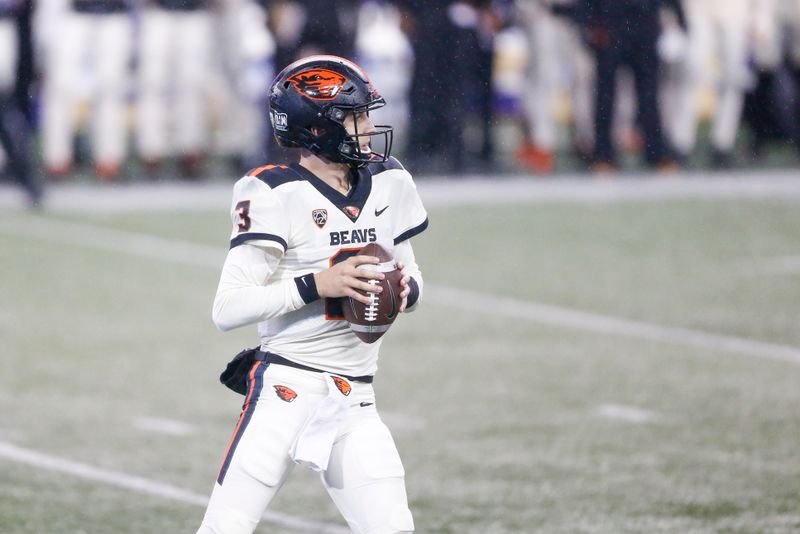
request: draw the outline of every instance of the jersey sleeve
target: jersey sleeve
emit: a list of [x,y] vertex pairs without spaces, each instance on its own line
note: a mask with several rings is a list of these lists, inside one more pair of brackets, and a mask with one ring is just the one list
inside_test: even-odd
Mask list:
[[289,220],[284,207],[277,193],[256,177],[246,176],[235,184],[231,208],[231,219],[233,224],[230,242],[230,249],[234,248],[245,243],[266,247],[276,248],[283,254],[288,247]]
[[230,250],[224,264],[212,311],[212,319],[219,330],[225,331],[245,325],[267,320],[298,309],[308,302],[300,291],[300,286],[297,280],[271,280],[271,276],[277,268],[281,258],[280,252],[273,249],[265,249],[247,244]]
[[397,211],[398,215],[393,221],[394,229],[394,244],[399,244],[417,235],[426,229],[428,225],[428,216],[411,175],[406,171],[402,171],[402,177],[398,184],[399,190],[397,196],[400,205]]

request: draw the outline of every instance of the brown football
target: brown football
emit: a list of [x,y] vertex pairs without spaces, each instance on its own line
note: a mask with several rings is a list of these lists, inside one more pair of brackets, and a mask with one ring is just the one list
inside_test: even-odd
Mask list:
[[353,332],[365,343],[372,343],[379,339],[389,328],[399,313],[401,302],[399,295],[401,291],[400,281],[402,277],[392,256],[377,243],[371,243],[362,248],[357,254],[379,257],[381,263],[377,265],[361,265],[365,269],[376,269],[384,273],[385,277],[383,281],[372,280],[368,283],[380,284],[383,288],[382,293],[368,293],[372,298],[372,303],[367,305],[349,297],[343,300],[344,316]]

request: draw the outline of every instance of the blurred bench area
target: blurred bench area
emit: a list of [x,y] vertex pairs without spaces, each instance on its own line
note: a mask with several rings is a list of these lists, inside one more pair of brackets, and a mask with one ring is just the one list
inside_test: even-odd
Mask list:
[[88,181],[113,182],[171,179],[236,178],[250,168],[287,159],[272,140],[266,112],[268,84],[278,70],[298,57],[323,52],[352,58],[366,70],[389,105],[375,112],[375,122],[396,127],[394,154],[416,175],[519,174],[542,176],[581,172],[603,175],[646,169],[664,173],[684,169],[728,169],[797,166],[800,143],[800,0],[59,0],[0,0],[0,165],[4,179],[22,182],[34,202],[47,182]]

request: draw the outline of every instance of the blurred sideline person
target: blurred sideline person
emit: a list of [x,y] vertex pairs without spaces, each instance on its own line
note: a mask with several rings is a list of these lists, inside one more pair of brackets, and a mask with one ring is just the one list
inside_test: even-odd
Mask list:
[[205,90],[212,63],[212,48],[215,42],[210,0],[146,0],[141,16],[141,31],[139,45],[138,98],[137,106],[136,137],[138,151],[148,173],[153,174],[159,170],[165,158],[174,154],[178,156],[179,172],[186,177],[196,177],[201,169],[202,162],[209,145],[209,121]]
[[368,304],[372,298],[358,291],[376,292],[376,287],[361,279],[383,279],[383,272],[362,267],[380,262],[377,257],[354,255],[366,242],[376,242],[393,255],[403,273],[400,312],[409,311],[418,303],[423,281],[409,240],[427,228],[427,215],[410,174],[390,155],[392,127],[374,125],[368,113],[386,103],[358,65],[337,56],[314,56],[296,61],[281,71],[270,89],[270,116],[278,142],[299,152],[299,163],[283,166],[268,165],[253,170],[235,184],[233,194],[231,247],[224,265],[213,308],[214,323],[223,331],[258,322],[261,339],[260,350],[240,352],[242,375],[247,377],[246,401],[224,459],[198,534],[251,534],[297,462],[318,471],[328,493],[354,533],[407,533],[415,531],[405,487],[403,466],[390,432],[378,414],[372,382],[377,369],[381,340],[365,345],[350,329],[341,312],[342,298],[349,296]]
[[267,12],[261,2],[254,0],[228,0],[219,6],[215,23],[220,45],[214,54],[215,67],[209,85],[214,89],[213,116],[215,127],[215,154],[225,157],[230,166],[236,170],[237,176],[267,160],[270,130],[263,111],[267,106],[268,95],[264,89],[274,77],[274,63],[275,43],[267,25]]
[[752,26],[752,57],[756,75],[754,86],[746,96],[744,118],[751,128],[753,157],[757,159],[763,156],[766,145],[773,140],[791,140],[796,150],[800,150],[800,0],[753,0],[755,5]]
[[525,93],[524,109],[528,126],[526,140],[517,152],[518,159],[527,167],[536,172],[544,174],[552,172],[555,162],[554,155],[559,145],[559,126],[557,117],[558,97],[565,92],[570,92],[572,117],[574,123],[575,147],[579,154],[588,154],[593,144],[592,127],[592,86],[594,65],[573,20],[575,5],[574,0],[516,0],[516,6],[523,28],[527,31],[529,48],[528,89]]
[[[712,165],[716,168],[728,168],[732,165],[734,145],[739,128],[744,96],[750,77],[748,66],[751,22],[755,0],[684,0],[688,27],[688,38],[687,49],[682,71],[682,82],[676,98],[671,125],[672,142],[681,159],[686,160],[695,149],[699,116],[699,91],[710,71],[714,73],[711,80],[716,97],[710,135],[712,147]],[[719,58],[719,69],[714,69],[714,58]]]
[[790,137],[793,127],[792,118],[786,114],[779,104],[784,65],[784,33],[780,10],[783,0],[753,0],[753,7],[749,53],[753,74],[752,85],[745,95],[742,113],[742,122],[750,127],[752,138],[751,144],[752,156],[757,159],[762,155],[765,146],[770,140]]
[[[44,92],[42,133],[45,167],[53,177],[62,177],[71,172],[73,165],[73,143],[78,120],[78,104],[83,96],[90,105],[91,129],[91,142],[96,173],[101,179],[110,180],[118,175],[127,154],[127,128],[125,118],[126,99],[129,77],[129,62],[132,50],[132,23],[128,0],[67,0],[66,6],[57,0],[41,2],[43,9],[57,10],[49,16],[57,18],[58,39],[51,35],[43,36],[47,41],[44,68]],[[91,90],[86,94],[87,74]]]
[[[275,46],[272,65],[286,65],[298,59],[309,55],[325,53],[351,59],[355,53],[355,48],[360,0],[258,0],[266,8],[268,29]],[[267,150],[275,163],[291,161],[296,156],[292,151],[288,151],[277,145],[272,135],[267,135]],[[266,121],[264,131],[268,134],[271,130],[271,125]]]
[[7,168],[13,179],[21,185],[25,190],[31,205],[35,207],[41,203],[43,192],[42,185],[33,171],[31,157],[31,128],[18,99],[17,85],[21,82],[24,69],[20,62],[22,40],[30,34],[22,29],[22,24],[30,19],[25,0],[0,0],[0,145],[4,154]]
[[794,96],[794,107],[790,112],[790,122],[794,127],[790,133],[796,150],[800,152],[800,0],[778,0],[778,7],[779,19],[782,23],[781,31],[777,33],[784,38],[788,48],[786,52],[787,67],[793,82]]
[[323,52],[350,59],[354,53],[359,0],[260,0],[269,10],[269,27],[276,41],[275,64],[285,65],[301,57]]
[[400,148],[406,145],[407,140],[409,109],[408,96],[413,65],[413,51],[411,45],[401,27],[401,13],[392,3],[369,0],[363,3],[359,12],[355,56],[358,64],[369,74],[374,85],[381,88],[381,93],[392,105],[375,110],[371,117],[375,123],[393,125],[393,140],[395,147]]
[[477,156],[487,163],[491,160],[493,150],[489,125],[491,121],[491,99],[486,90],[492,83],[492,40],[498,24],[493,4],[490,0],[444,0],[433,2],[422,0],[391,0],[403,12],[402,25],[413,47],[414,63],[409,100],[410,107],[409,136],[406,152],[410,169],[428,172],[461,173],[467,165],[464,131],[470,114],[477,115],[482,137]]
[[644,154],[647,165],[666,170],[675,168],[675,163],[665,140],[660,114],[659,97],[659,58],[657,47],[660,31],[660,8],[662,4],[668,6],[678,14],[682,28],[687,28],[682,8],[678,0],[640,0],[635,2],[618,0],[579,0],[577,6],[577,16],[584,29],[586,38],[594,53],[596,61],[595,132],[595,144],[593,154],[593,170],[599,173],[614,172],[618,166],[617,154],[612,138],[612,128],[617,88],[617,73],[623,65],[629,66],[633,75],[638,103],[637,118],[644,136]]
[[458,30],[449,13],[449,8],[458,2],[454,0],[445,0],[432,3],[421,0],[392,0],[402,13],[402,26],[413,48],[414,61],[409,96],[410,111],[408,144],[405,151],[409,167],[412,171],[445,172],[454,170],[461,162],[463,154],[463,131],[466,95],[463,81],[464,59],[460,57],[456,41]]

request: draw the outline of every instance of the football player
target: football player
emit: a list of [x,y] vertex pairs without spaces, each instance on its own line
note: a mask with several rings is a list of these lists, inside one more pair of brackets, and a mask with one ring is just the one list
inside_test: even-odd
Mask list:
[[671,127],[673,144],[683,159],[687,159],[695,148],[700,110],[697,91],[706,82],[705,78],[714,59],[718,58],[720,63],[719,70],[714,74],[713,86],[716,91],[716,103],[711,125],[712,163],[716,168],[726,168],[732,165],[732,156],[740,121],[744,99],[744,93],[750,81],[749,65],[749,40],[753,13],[758,13],[754,9],[754,0],[692,0],[684,2],[688,23],[688,48],[683,68],[683,83],[676,96],[674,115]]
[[427,215],[410,175],[391,154],[392,127],[373,125],[369,112],[385,104],[361,67],[337,56],[319,55],[297,60],[277,75],[270,90],[270,117],[278,143],[298,150],[299,162],[286,166],[266,166],[253,170],[235,184],[231,210],[233,231],[214,304],[213,320],[222,331],[257,322],[262,344],[247,372],[247,399],[220,469],[199,534],[250,534],[297,462],[320,471],[322,483],[352,530],[361,533],[413,532],[414,526],[406,495],[403,466],[389,430],[378,415],[372,381],[377,369],[381,340],[369,345],[359,340],[342,318],[342,297],[351,297],[368,305],[370,298],[360,291],[377,292],[367,280],[383,279],[383,274],[367,267],[380,261],[376,257],[357,255],[359,248],[374,241],[392,254],[402,271],[401,312],[416,307],[424,284],[409,240],[427,228]]
[[588,154],[593,144],[592,103],[593,64],[590,54],[582,42],[578,28],[567,16],[574,7],[574,2],[569,0],[515,0],[522,25],[528,35],[529,52],[528,81],[530,89],[525,95],[525,114],[527,121],[526,141],[519,148],[517,156],[521,163],[537,173],[546,174],[552,172],[555,163],[554,157],[558,147],[559,129],[557,114],[557,102],[559,95],[571,90],[572,115],[575,125],[575,144],[580,154]]
[[208,114],[204,101],[213,50],[214,36],[211,0],[146,0],[142,11],[139,47],[137,142],[138,151],[149,173],[157,171],[165,157],[174,153],[179,155],[180,170],[184,176],[192,177],[199,172],[203,153],[207,150],[209,138]]
[[78,99],[84,96],[82,84],[87,63],[91,66],[94,79],[92,106],[93,129],[92,146],[96,173],[102,179],[114,179],[118,174],[127,154],[127,130],[125,122],[126,93],[129,79],[129,65],[133,44],[133,29],[129,0],[69,0],[65,7],[56,2],[41,2],[41,9],[64,12],[52,15],[56,21],[60,37],[57,41],[50,35],[39,35],[43,39],[48,40],[45,64],[43,122],[43,146],[45,166],[52,176],[60,177],[70,173],[73,163],[73,138],[78,120]]
[[[43,195],[43,188],[33,171],[31,163],[30,144],[32,135],[31,128],[22,110],[15,92],[19,91],[19,85],[26,85],[21,78],[19,64],[24,53],[19,45],[25,32],[20,30],[30,12],[26,10],[25,0],[0,0],[0,155],[4,156],[5,162],[13,178],[25,188],[31,207],[39,206]],[[1,169],[4,162],[0,162]]]

